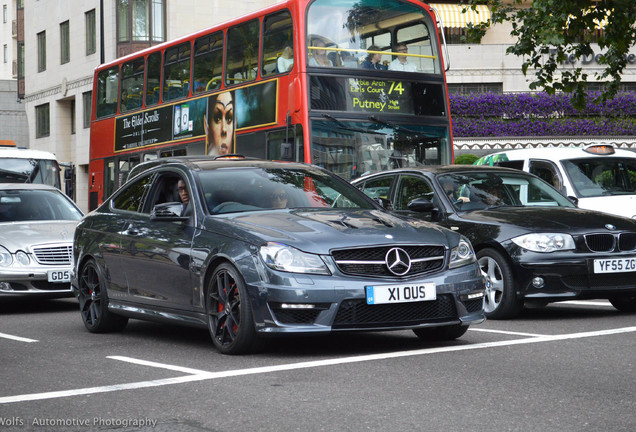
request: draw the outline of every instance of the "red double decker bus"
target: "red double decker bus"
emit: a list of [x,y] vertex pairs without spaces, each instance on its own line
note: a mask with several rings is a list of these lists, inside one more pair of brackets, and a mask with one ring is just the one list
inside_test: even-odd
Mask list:
[[399,166],[452,163],[452,140],[446,83],[435,12],[427,5],[415,0],[289,0],[240,18],[118,59],[96,68],[94,79],[89,175],[89,208],[93,209],[125,180],[128,172],[137,163],[165,156],[234,153],[269,159],[306,162],[324,167],[347,179],[371,172]]

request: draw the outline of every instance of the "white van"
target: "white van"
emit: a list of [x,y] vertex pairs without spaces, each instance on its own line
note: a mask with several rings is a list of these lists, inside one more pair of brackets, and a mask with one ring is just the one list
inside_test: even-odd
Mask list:
[[594,144],[581,148],[540,148],[503,151],[485,156],[476,161],[476,165],[491,165],[510,167],[526,171],[536,175],[578,202],[578,207],[610,213],[636,219],[636,152],[618,149],[606,144]]
[[49,185],[61,189],[60,171],[60,167],[53,153],[38,150],[24,149],[12,147],[0,147],[0,183],[33,183]]

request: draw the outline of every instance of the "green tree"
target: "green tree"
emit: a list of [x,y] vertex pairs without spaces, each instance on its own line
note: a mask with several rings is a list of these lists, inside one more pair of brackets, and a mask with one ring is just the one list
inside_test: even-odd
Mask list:
[[489,26],[496,23],[510,22],[512,26],[511,34],[517,41],[507,49],[507,53],[523,57],[522,70],[525,76],[530,68],[534,70],[534,78],[529,85],[531,89],[542,89],[551,94],[560,91],[571,93],[574,106],[580,108],[585,105],[588,74],[580,67],[569,69],[557,69],[558,65],[572,55],[579,59],[592,54],[592,30],[602,23],[604,31],[597,41],[602,53],[599,58],[599,63],[603,69],[590,77],[607,84],[600,99],[611,99],[618,91],[622,73],[626,66],[629,50],[636,43],[636,0],[462,0],[464,6],[474,8],[478,4],[487,4],[491,10],[491,22],[469,26],[468,39],[472,42],[479,42]]

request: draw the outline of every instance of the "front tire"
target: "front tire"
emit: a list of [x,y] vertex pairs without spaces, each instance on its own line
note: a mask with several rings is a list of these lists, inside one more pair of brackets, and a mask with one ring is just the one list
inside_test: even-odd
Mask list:
[[251,305],[243,279],[238,271],[231,264],[223,263],[216,268],[208,284],[206,300],[206,310],[208,321],[208,326],[214,346],[223,354],[241,354],[253,351],[256,347],[257,337],[251,309]]
[[620,297],[614,297],[609,299],[610,303],[618,310],[622,312],[631,313],[636,312],[636,296],[622,296]]
[[108,305],[109,301],[102,272],[95,260],[91,259],[86,262],[81,268],[78,283],[79,287],[78,298],[80,309],[82,319],[86,328],[93,333],[102,333],[123,330],[127,324],[128,318],[111,313],[108,309]]
[[449,325],[451,326],[431,327],[421,328],[412,330],[417,336],[417,337],[424,341],[448,341],[457,339],[466,333],[469,327],[468,325]]
[[518,299],[516,295],[513,275],[509,264],[502,254],[493,249],[488,248],[479,251],[477,254],[478,263],[486,281],[486,289],[484,297],[484,311],[487,318],[492,319],[505,319],[512,318],[519,314],[523,306],[523,302]]

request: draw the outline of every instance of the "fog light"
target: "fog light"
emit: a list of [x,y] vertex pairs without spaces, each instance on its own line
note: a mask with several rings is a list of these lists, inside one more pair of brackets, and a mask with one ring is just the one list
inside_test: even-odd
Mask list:
[[532,280],[532,284],[534,288],[543,288],[545,284],[545,282],[543,278],[541,277],[534,277]]
[[12,291],[12,289],[10,283],[6,282],[0,282],[0,291]]

